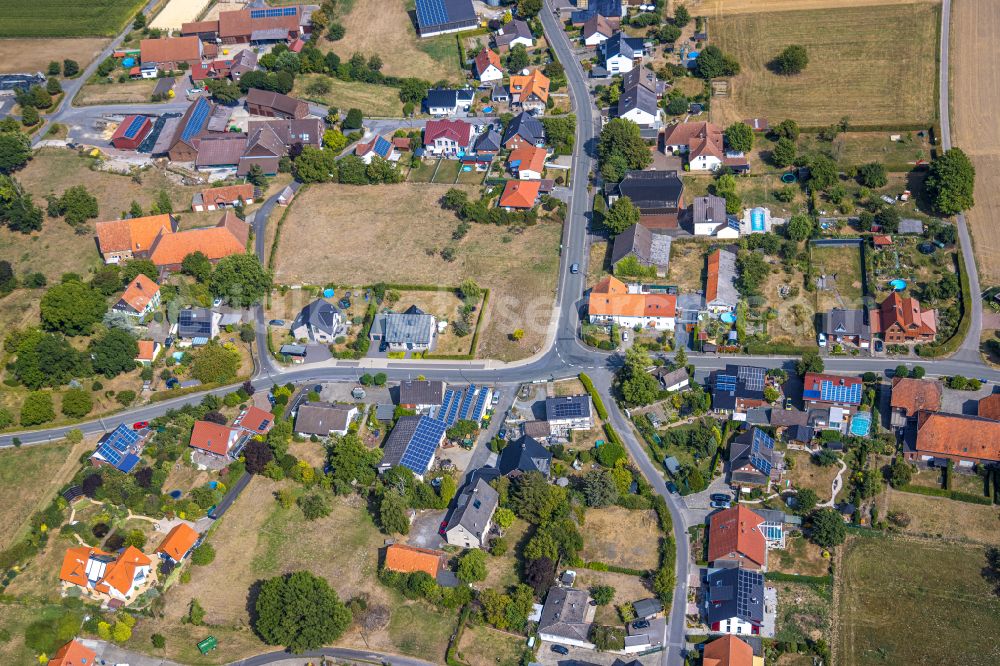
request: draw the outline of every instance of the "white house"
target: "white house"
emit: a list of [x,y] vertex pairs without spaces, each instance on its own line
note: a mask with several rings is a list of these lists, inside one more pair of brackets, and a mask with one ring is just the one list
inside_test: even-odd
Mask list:
[[707,623],[713,632],[740,635],[759,635],[763,626],[765,609],[764,598],[765,590],[763,573],[757,570],[724,568],[711,572],[707,577],[706,609]]
[[611,75],[629,72],[644,58],[644,46],[642,38],[630,38],[620,31],[598,46],[607,70]]
[[298,435],[309,437],[314,435],[318,437],[326,437],[332,434],[343,436],[347,434],[351,424],[358,414],[358,408],[354,405],[346,404],[304,403],[296,409],[294,428]]
[[143,590],[154,578],[151,559],[133,546],[129,546],[116,555],[85,545],[70,548],[66,551],[60,573],[60,579],[65,590],[75,587],[82,588],[85,594],[103,600],[120,602],[126,604],[140,595]]
[[478,78],[481,84],[487,85],[504,80],[504,76],[499,55],[487,47],[482,49],[474,60],[474,72]]
[[604,325],[616,324],[626,328],[640,327],[662,331],[671,331],[675,329],[676,305],[676,296],[672,294],[650,292],[644,285],[634,284],[627,284],[609,275],[591,289],[588,308],[589,320],[593,324]]
[[161,300],[160,286],[141,272],[127,287],[117,303],[113,306],[114,310],[122,312],[135,319],[139,319],[155,311],[160,306]]
[[451,545],[467,548],[482,548],[487,545],[489,532],[492,526],[492,518],[498,506],[499,494],[483,478],[477,478],[474,483],[470,483],[458,498],[456,508],[445,528],[446,541]]
[[476,136],[475,126],[462,120],[452,119],[445,120],[431,120],[427,122],[424,131],[424,147],[427,152],[433,155],[454,158],[469,151]]
[[608,40],[614,32],[614,29],[606,17],[596,12],[582,27],[582,36],[585,45],[589,47],[598,46]]
[[636,83],[622,90],[616,108],[616,116],[632,121],[641,127],[653,127],[659,119],[659,108],[656,93],[642,84]]
[[567,436],[571,430],[590,430],[593,426],[593,419],[589,394],[547,398],[545,403],[546,417],[552,435],[563,437]]

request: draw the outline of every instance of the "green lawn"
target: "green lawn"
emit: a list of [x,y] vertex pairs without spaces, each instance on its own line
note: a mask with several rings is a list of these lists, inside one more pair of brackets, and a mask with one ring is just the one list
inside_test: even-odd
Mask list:
[[422,39],[418,41],[418,48],[435,60],[449,67],[453,66],[457,68],[460,64],[459,59],[458,43],[454,34],[448,34],[428,39]]
[[819,246],[813,245],[810,250],[815,276],[826,276],[827,290],[816,289],[817,311],[825,312],[835,307],[847,309],[862,307],[862,278],[861,253],[857,245],[841,246]]
[[74,0],[4,0],[0,5],[0,37],[52,37],[115,36],[143,3],[143,0],[92,0],[85,2]]
[[868,664],[961,664],[965,666],[987,666],[1000,662],[1000,601],[981,574],[985,561],[985,547],[877,537],[852,539],[846,546],[840,571],[839,640],[839,663],[849,666]]
[[440,184],[454,184],[460,172],[461,166],[459,160],[445,159],[441,163],[434,177],[434,182]]
[[[307,99],[329,106],[333,106],[343,110],[354,108],[360,109],[365,117],[401,117],[403,105],[399,98],[398,89],[387,86],[354,81],[347,82],[320,74],[306,74],[296,78],[292,94]],[[312,88],[318,81],[328,84],[329,92],[321,93]]]
[[418,166],[411,169],[409,173],[408,180],[412,182],[431,182],[437,162],[438,161],[428,160],[425,159],[420,161]]

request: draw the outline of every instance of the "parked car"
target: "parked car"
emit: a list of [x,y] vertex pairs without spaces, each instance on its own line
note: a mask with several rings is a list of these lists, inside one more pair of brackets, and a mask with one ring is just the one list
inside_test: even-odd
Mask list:
[[440,524],[439,529],[438,531],[441,536],[445,535],[448,522],[447,520],[443,520]]
[[873,344],[874,344],[874,351],[877,352],[882,352],[884,347],[883,342],[880,340],[876,339]]
[[723,502],[731,502],[732,499],[730,495],[723,493],[714,493],[710,495],[710,500],[714,501]]
[[497,405],[500,401],[501,397],[501,392],[499,391],[494,391],[492,399],[492,403],[493,405]]
[[731,501],[718,502],[720,501],[712,501],[710,504],[711,508],[718,509],[728,509],[731,505]]
[[219,298],[215,298],[213,301],[213,307],[218,307],[222,305],[223,301],[223,300],[220,296]]
[[644,629],[650,627],[650,622],[647,620],[637,620],[632,623],[633,629]]
[[579,264],[577,263],[573,263],[570,268],[571,273],[574,274],[578,274],[579,272]]
[[792,400],[790,397],[786,397],[785,400],[784,405],[784,409],[787,410],[791,410],[793,409]]
[[284,326],[285,322],[284,320],[278,319],[273,319],[268,322],[270,326]]
[[132,425],[132,430],[139,430],[144,429],[149,427],[149,421],[140,421],[136,422]]
[[564,656],[569,654],[569,650],[565,646],[559,645],[554,645],[551,647],[551,651]]
[[622,339],[623,342],[627,342],[629,338],[628,333],[627,331],[622,331],[621,335]]

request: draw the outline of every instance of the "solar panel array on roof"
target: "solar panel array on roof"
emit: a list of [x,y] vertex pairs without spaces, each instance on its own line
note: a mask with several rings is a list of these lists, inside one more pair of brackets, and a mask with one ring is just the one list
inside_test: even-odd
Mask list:
[[468,418],[468,414],[471,407],[474,396],[474,392],[475,388],[474,385],[470,385],[466,391],[465,389],[459,412],[459,419],[464,420]]
[[251,18],[270,18],[284,16],[294,16],[297,12],[297,7],[288,7],[284,8],[272,8],[251,10],[250,14]]
[[419,422],[399,463],[421,476],[425,473],[447,427],[443,421],[428,417],[422,417]]
[[195,109],[189,118],[187,123],[182,131],[181,140],[187,141],[200,131],[206,120],[211,110],[211,106],[206,98],[200,98],[196,103]]
[[134,138],[139,131],[144,125],[146,120],[146,116],[137,116],[134,117],[125,131],[124,136],[130,139]]
[[441,407],[433,412],[432,416],[442,421],[449,427],[459,420],[467,420],[478,421],[482,419],[490,392],[488,387],[471,384],[464,390],[446,389]]
[[420,25],[441,25],[448,22],[448,14],[443,0],[416,0],[416,10],[419,20]]
[[716,374],[716,389],[722,391],[735,391],[737,381],[737,377],[725,374]]
[[564,418],[573,418],[581,415],[581,411],[579,403],[573,402],[563,402],[559,401],[552,404],[554,415],[546,415],[551,421],[553,417],[557,419]]
[[747,618],[751,616],[750,602],[755,602],[759,603],[759,600],[755,599],[754,590],[763,586],[763,576],[760,572],[749,570],[741,569],[738,574],[737,581],[738,590],[736,596],[738,618]]
[[754,446],[758,446],[773,450],[774,446],[774,440],[768,434],[761,430],[755,428],[753,432],[753,437],[752,441]]
[[774,445],[773,439],[758,429],[753,430],[753,436],[750,454],[750,461],[753,466],[763,474],[770,475],[772,470],[772,463],[761,451],[765,449],[773,449]]
[[488,399],[490,391],[485,387],[481,387],[474,407],[471,416],[475,421],[481,419],[484,413],[487,399]]
[[739,366],[738,378],[744,381],[748,390],[757,391],[763,391],[764,387],[764,380],[765,372],[763,368],[751,366]]
[[849,385],[841,384],[828,380],[821,380],[820,385],[820,394],[822,400],[832,402],[860,404],[861,398],[861,391],[862,385],[859,383],[853,383]]
[[382,157],[385,157],[389,155],[391,151],[391,143],[383,137],[379,136],[373,149],[376,154]]
[[138,462],[138,457],[129,452],[140,440],[139,434],[122,423],[103,440],[97,448],[95,455],[124,472],[129,472]]

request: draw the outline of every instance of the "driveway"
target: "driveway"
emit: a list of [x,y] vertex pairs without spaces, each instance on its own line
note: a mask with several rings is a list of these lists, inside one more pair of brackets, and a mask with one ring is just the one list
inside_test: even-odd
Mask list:
[[438,532],[441,523],[447,514],[447,510],[419,511],[411,525],[407,543],[410,545],[425,548],[440,548],[445,542]]

